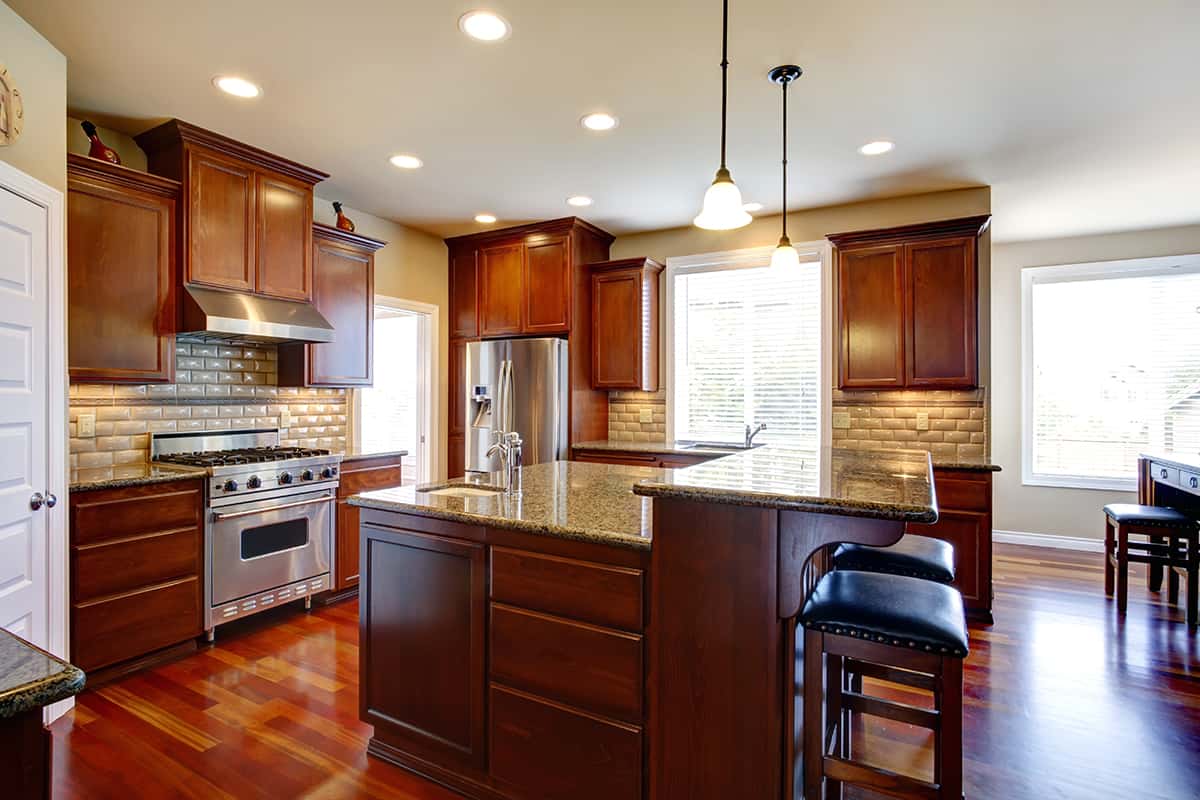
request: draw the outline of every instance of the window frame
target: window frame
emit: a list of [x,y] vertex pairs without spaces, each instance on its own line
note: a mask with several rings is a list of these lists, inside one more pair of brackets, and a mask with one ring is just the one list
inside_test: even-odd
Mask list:
[[[676,442],[675,397],[675,280],[676,276],[765,267],[769,265],[775,246],[757,247],[667,258],[663,277],[663,303],[661,317],[664,321],[663,351],[661,361],[664,373],[666,412],[666,441]],[[818,376],[820,396],[817,408],[818,449],[822,463],[819,475],[823,474],[832,435],[830,426],[832,399],[832,341],[833,329],[832,306],[832,244],[827,240],[793,243],[802,263],[817,261],[820,265],[820,325],[821,337]]]
[[1126,478],[1105,478],[1083,475],[1051,475],[1033,472],[1033,437],[1034,427],[1033,390],[1034,368],[1033,313],[1033,292],[1035,285],[1043,284],[1175,274],[1181,269],[1191,273],[1200,272],[1200,255],[1152,257],[1021,268],[1021,444],[1022,484],[1028,486],[1074,489],[1116,491],[1135,491],[1138,483],[1136,473]]

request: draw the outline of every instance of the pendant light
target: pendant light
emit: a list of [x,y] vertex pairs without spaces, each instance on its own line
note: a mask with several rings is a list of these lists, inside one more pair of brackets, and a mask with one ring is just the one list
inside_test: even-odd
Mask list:
[[694,226],[712,230],[728,230],[742,227],[752,222],[752,217],[744,210],[741,193],[734,182],[726,165],[728,38],[728,0],[723,0],[723,44],[721,68],[722,72],[721,143],[721,162],[713,182],[705,193],[702,210],[694,219]]
[[768,75],[771,81],[781,85],[783,98],[782,109],[783,152],[782,157],[782,234],[770,262],[772,268],[798,268],[800,263],[799,255],[791,243],[786,230],[787,220],[787,92],[789,84],[802,75],[801,67],[794,65],[782,65],[771,70]]

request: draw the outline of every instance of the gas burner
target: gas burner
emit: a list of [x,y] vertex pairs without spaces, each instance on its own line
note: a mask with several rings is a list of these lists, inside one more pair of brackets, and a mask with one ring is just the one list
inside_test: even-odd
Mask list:
[[329,455],[329,451],[324,449],[283,446],[270,446],[211,451],[200,451],[185,453],[159,454],[154,457],[154,462],[206,468],[211,467],[241,465],[325,456]]
[[151,460],[161,469],[207,473],[210,503],[217,498],[231,500],[242,495],[286,492],[304,493],[323,486],[337,486],[341,457],[325,449],[279,445],[279,431],[271,429],[154,434],[151,443]]

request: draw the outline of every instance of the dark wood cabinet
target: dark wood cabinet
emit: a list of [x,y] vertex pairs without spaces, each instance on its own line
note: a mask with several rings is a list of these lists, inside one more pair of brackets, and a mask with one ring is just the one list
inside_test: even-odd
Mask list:
[[659,453],[641,452],[633,450],[627,451],[605,450],[591,450],[576,448],[572,453],[573,460],[586,462],[673,469],[684,468],[706,462],[723,456],[709,454]]
[[450,435],[461,435],[465,434],[467,397],[464,383],[466,363],[466,351],[469,340],[455,339],[450,342],[449,366],[450,374],[448,383],[450,387],[450,395],[448,403],[448,428]]
[[991,217],[981,216],[880,230],[829,235],[837,250],[837,280],[839,347],[839,386],[843,389],[930,388],[974,388],[978,381],[978,238],[986,229]]
[[591,264],[592,300],[591,311],[592,333],[591,364],[592,386],[598,389],[656,391],[659,386],[659,342],[658,285],[663,266],[647,257]]
[[176,212],[180,183],[71,153],[68,157],[67,235],[68,239],[68,357],[70,378],[74,381],[148,383],[172,381],[174,360]]
[[485,696],[486,670],[486,546],[473,541],[363,523],[363,544],[369,549],[363,562],[366,568],[360,601],[361,636],[360,655],[360,718],[375,726],[375,737],[438,764],[480,771],[486,764]]
[[403,482],[402,456],[348,456],[341,461],[335,529],[333,582],[332,589],[334,601],[356,593],[360,575],[360,565],[359,508],[348,503],[348,498],[359,493],[400,486]]
[[292,300],[309,300],[313,286],[312,237],[313,185],[328,177],[326,173],[176,119],[138,135],[136,141],[146,153],[149,172],[182,181],[181,248],[183,282],[231,290],[246,291]]
[[279,346],[279,386],[337,387],[370,386],[373,380],[374,274],[374,253],[386,244],[380,241],[321,224],[312,225],[313,304],[335,328],[334,342],[311,344],[290,343]]
[[479,252],[479,275],[480,335],[485,336],[515,335],[523,332],[523,279],[524,247],[518,243],[481,248]]
[[103,678],[93,671],[118,672],[122,664],[144,661],[150,655],[184,644],[194,649],[194,639],[203,632],[203,509],[204,483],[202,478],[154,485],[71,493],[69,501],[70,545],[71,661],[89,673],[89,685]]
[[447,478],[458,478],[463,476],[465,472],[465,435],[450,435],[447,440]]
[[571,322],[571,276],[569,249],[569,240],[567,235],[533,239],[526,242],[522,293],[524,305],[522,331],[528,334],[552,334],[569,332]]
[[449,260],[450,330],[450,338],[472,338],[479,336],[478,301],[477,297],[478,279],[478,251],[469,247],[450,249]]

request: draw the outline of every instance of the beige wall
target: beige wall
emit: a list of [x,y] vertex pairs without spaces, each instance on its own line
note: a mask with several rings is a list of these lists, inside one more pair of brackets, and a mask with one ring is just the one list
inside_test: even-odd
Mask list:
[[[431,432],[438,448],[438,464],[443,475],[447,464],[444,433],[448,425],[448,402],[447,381],[449,352],[448,263],[447,250],[442,240],[429,234],[344,206],[342,211],[355,222],[356,232],[388,242],[387,246],[378,252],[376,259],[375,290],[377,294],[436,305],[439,310],[437,377],[439,405],[435,430]],[[335,214],[329,200],[317,196],[315,200],[315,219],[320,223],[335,224]]]
[[1133,493],[1026,486],[1021,482],[1021,268],[1134,258],[1200,253],[1200,225],[1098,236],[1058,239],[996,245],[993,249],[992,300],[993,381],[992,386],[992,450],[994,459],[1006,468],[995,479],[994,529],[1100,539],[1104,536],[1100,508],[1109,502],[1133,502]]
[[[126,134],[97,125],[97,133],[103,142],[118,153],[122,161],[122,165],[143,172],[147,171],[147,159],[145,154],[132,138]],[[79,118],[68,116],[66,122],[67,151],[85,155],[89,152],[90,142],[81,127]]]
[[66,111],[66,58],[35,30],[6,5],[0,2],[0,61],[8,70],[23,98],[24,116],[23,133],[15,144],[0,148],[0,158],[33,177],[65,193],[66,189],[65,134],[62,121]]

